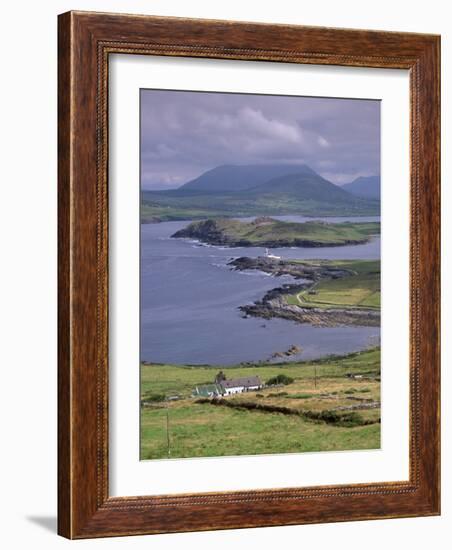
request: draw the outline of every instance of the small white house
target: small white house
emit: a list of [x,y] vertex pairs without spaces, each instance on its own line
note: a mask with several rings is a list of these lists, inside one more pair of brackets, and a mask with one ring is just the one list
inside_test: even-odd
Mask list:
[[264,386],[258,376],[254,376],[252,377],[246,377],[227,380],[220,381],[220,384],[224,392],[224,396],[231,395],[241,393],[249,391],[254,391],[258,390]]

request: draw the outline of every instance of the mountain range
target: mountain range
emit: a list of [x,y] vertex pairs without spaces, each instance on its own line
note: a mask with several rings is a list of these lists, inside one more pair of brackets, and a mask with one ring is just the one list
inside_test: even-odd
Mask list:
[[[379,202],[375,197],[362,195],[361,188],[368,189],[374,184],[366,181],[362,184],[356,180],[342,187],[337,186],[321,176],[305,164],[268,164],[264,165],[222,165],[206,172],[176,189],[156,191],[142,190],[142,222],[184,219],[198,219],[208,217],[231,217],[261,215],[305,215],[310,216],[379,215]],[[351,189],[346,188],[353,185]]]
[[380,176],[370,176],[368,177],[359,177],[349,183],[342,186],[342,190],[343,189],[355,195],[360,197],[373,199],[380,200]]
[[180,193],[189,192],[200,192],[215,193],[220,192],[229,194],[232,192],[241,191],[259,186],[270,181],[275,178],[292,174],[315,175],[314,171],[306,165],[286,165],[282,164],[266,165],[223,165],[207,171],[198,177],[188,182],[176,190]]

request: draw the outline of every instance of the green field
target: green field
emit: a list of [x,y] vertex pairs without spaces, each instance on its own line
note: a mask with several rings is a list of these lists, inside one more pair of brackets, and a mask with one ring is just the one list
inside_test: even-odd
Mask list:
[[[249,392],[225,398],[221,404],[215,405],[209,399],[202,403],[191,395],[195,386],[212,383],[220,367],[160,365],[143,364],[141,368],[141,459],[215,456],[380,448],[380,350],[376,348],[342,357],[333,357],[311,362],[240,365],[223,369],[228,379],[256,375],[264,382],[281,373],[294,379],[290,385],[275,387],[266,387],[256,392]],[[354,409],[364,404],[376,404],[372,408]],[[275,407],[283,408],[287,413],[270,411]],[[245,408],[257,404],[262,409],[252,410]]]
[[[361,308],[378,310],[380,306],[380,261],[350,260],[334,261],[334,265],[351,271],[350,276],[333,279],[323,279],[308,289],[294,294],[285,295],[286,302],[291,305],[299,305],[305,307],[312,307],[325,309],[338,307],[345,308]],[[325,263],[325,261],[316,263]]]
[[170,206],[151,203],[146,201],[142,201],[141,206],[141,214],[140,212],[141,223],[155,223],[169,221],[191,220],[204,219],[210,217],[223,217],[225,213],[220,210],[199,208],[195,206],[189,207]]
[[380,215],[379,202],[362,200],[360,204],[349,204],[319,201],[306,199],[302,200],[297,200],[289,196],[273,197],[262,197],[250,199],[243,197],[238,198],[220,195],[214,195],[186,197],[170,197],[162,195],[161,197],[155,196],[150,200],[145,198],[141,204],[141,223],[227,217],[231,218],[267,215],[287,215],[326,216],[353,216]]

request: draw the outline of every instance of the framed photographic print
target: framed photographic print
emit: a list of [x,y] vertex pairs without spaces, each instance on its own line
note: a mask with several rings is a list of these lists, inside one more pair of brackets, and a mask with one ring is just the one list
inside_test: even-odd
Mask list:
[[439,514],[439,36],[81,12],[70,12],[59,16],[59,534],[76,538],[296,524]]

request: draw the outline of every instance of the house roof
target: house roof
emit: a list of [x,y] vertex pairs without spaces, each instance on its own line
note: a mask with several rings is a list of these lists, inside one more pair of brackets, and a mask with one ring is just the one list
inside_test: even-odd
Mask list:
[[245,377],[221,381],[220,385],[225,389],[237,387],[246,387],[261,386],[262,382],[258,376],[251,377]]

